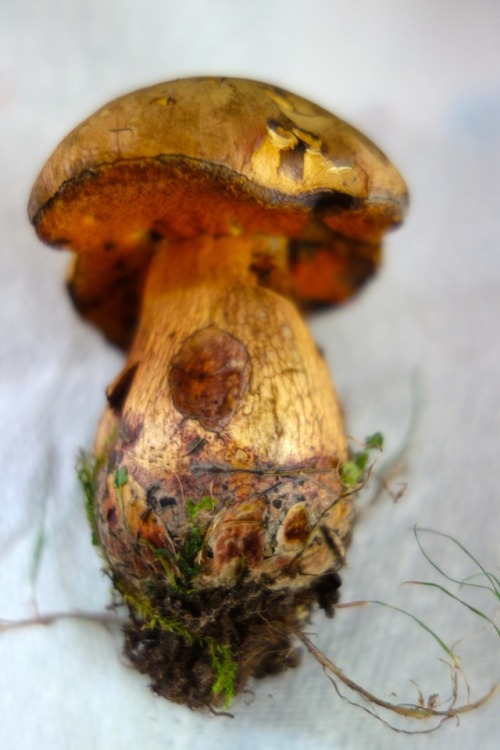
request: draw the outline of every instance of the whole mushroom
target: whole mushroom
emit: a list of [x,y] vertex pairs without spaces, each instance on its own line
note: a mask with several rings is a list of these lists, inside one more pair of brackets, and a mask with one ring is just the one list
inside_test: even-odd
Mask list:
[[126,652],[138,669],[150,675],[155,692],[193,707],[227,704],[249,678],[293,665],[292,634],[305,623],[315,603],[332,615],[353,519],[352,494],[344,487],[338,470],[347,458],[346,440],[337,399],[324,361],[307,328],[301,311],[345,301],[377,270],[382,233],[401,222],[407,200],[406,185],[385,156],[360,133],[320,107],[273,85],[231,78],[195,78],[159,84],[127,95],[106,105],[67,136],[45,165],[32,191],[28,212],[41,240],[74,251],[68,285],[77,310],[129,353],[124,369],[107,390],[108,405],[97,432],[89,500],[94,529],[113,583],[131,613],[125,630]]

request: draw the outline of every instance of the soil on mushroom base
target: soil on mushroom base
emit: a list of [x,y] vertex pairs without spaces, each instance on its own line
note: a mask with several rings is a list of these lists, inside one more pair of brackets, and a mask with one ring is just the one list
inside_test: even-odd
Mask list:
[[175,593],[160,581],[148,593],[147,605],[140,596],[125,595],[131,617],[125,628],[125,652],[137,669],[151,678],[151,687],[159,695],[194,708],[229,705],[233,696],[242,690],[250,677],[260,677],[281,672],[299,664],[298,652],[292,641],[295,629],[303,627],[317,602],[330,616],[337,601],[341,578],[335,573],[329,573],[316,580],[309,589],[276,591],[254,583],[233,587]]

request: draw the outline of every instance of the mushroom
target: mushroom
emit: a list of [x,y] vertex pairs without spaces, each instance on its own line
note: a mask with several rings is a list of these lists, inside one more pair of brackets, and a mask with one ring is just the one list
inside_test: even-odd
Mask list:
[[353,521],[352,493],[342,484],[339,468],[347,458],[346,439],[337,398],[326,365],[304,322],[303,311],[345,301],[373,274],[379,264],[381,235],[401,221],[407,201],[406,185],[385,156],[360,133],[320,107],[270,84],[230,78],[193,78],[160,84],[131,93],[106,105],[70,133],[49,159],[33,188],[28,211],[39,237],[47,243],[74,251],[68,285],[77,310],[129,353],[124,369],[107,390],[108,405],[98,428],[89,502],[94,529],[113,583],[131,614],[125,629],[126,652],[138,669],[150,675],[155,692],[193,707],[228,703],[250,676],[278,670],[293,663],[291,640],[317,603],[331,616]]

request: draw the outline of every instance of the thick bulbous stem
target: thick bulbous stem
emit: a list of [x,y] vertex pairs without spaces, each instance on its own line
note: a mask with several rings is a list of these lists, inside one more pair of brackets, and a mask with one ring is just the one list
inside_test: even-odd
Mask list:
[[[350,498],[343,493],[337,469],[345,457],[345,439],[338,404],[326,366],[294,302],[282,293],[287,288],[285,247],[272,239],[237,238],[206,238],[163,247],[153,259],[144,293],[141,321],[124,370],[108,390],[109,406],[102,419],[96,443],[96,455],[100,464],[96,497],[97,522],[100,541],[118,588],[141,614],[177,609],[176,618],[193,629],[193,601],[215,594],[219,605],[227,591],[233,610],[241,613],[239,593],[251,601],[260,596],[279,603],[281,622],[302,617],[293,613],[317,600],[329,609],[328,586],[335,595],[352,517]],[[213,637],[225,615],[212,603],[212,624],[203,637]],[[188,607],[184,594],[189,590],[191,599]]]

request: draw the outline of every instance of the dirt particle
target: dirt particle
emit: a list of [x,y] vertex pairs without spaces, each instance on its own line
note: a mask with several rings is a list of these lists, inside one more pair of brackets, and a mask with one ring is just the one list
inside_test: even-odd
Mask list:
[[310,523],[309,514],[305,506],[297,504],[292,507],[288,513],[284,521],[284,538],[286,542],[291,544],[296,543],[305,543],[309,537],[310,531]]
[[159,503],[161,507],[162,508],[173,507],[177,505],[177,500],[175,497],[169,496],[164,496],[159,499]]

